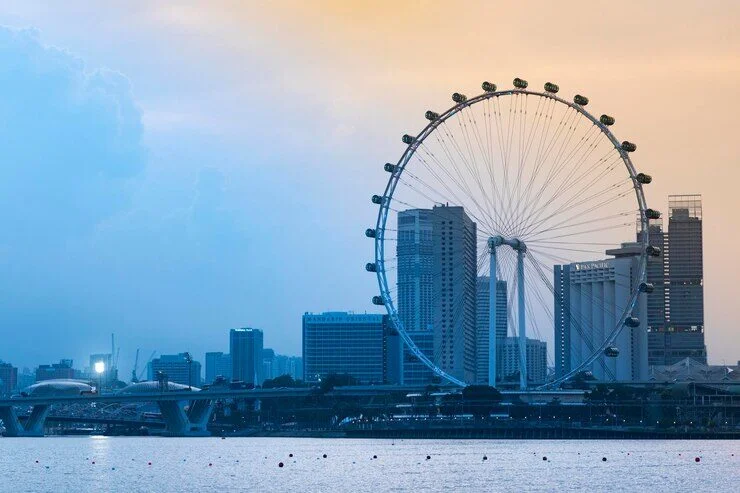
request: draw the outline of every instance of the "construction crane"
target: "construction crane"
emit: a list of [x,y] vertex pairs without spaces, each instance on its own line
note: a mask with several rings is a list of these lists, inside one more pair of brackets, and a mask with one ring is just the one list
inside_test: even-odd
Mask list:
[[134,365],[132,370],[131,379],[131,383],[138,383],[139,379],[137,375],[137,370],[139,358],[140,349],[138,348],[137,347]]
[[157,352],[156,350],[152,352],[147,361],[144,365],[144,368],[138,373],[137,377],[137,381],[141,381],[144,375],[145,370],[146,371],[149,364],[153,359]]

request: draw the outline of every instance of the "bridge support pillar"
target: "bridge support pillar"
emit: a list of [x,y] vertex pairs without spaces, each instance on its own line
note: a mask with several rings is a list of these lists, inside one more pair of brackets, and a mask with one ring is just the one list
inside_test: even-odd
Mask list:
[[44,424],[50,410],[50,405],[37,404],[33,406],[31,414],[25,422],[21,423],[13,406],[0,406],[0,419],[3,421],[5,429],[5,436],[10,437],[40,437],[44,436]]
[[[170,436],[211,436],[206,427],[214,409],[214,402],[211,400],[197,400],[195,401],[159,401],[157,402],[166,425],[166,434]],[[185,406],[190,403],[189,408],[186,412]]]

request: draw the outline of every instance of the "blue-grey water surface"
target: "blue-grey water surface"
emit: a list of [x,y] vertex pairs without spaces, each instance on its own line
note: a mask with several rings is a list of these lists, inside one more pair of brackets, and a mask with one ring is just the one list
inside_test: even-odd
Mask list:
[[45,438],[0,438],[0,492],[89,492],[112,491],[138,492],[269,491],[373,492],[396,491],[643,491],[658,492],[691,491],[740,492],[740,441],[640,441],[428,440],[322,439],[296,438],[227,438],[93,437],[49,437]]

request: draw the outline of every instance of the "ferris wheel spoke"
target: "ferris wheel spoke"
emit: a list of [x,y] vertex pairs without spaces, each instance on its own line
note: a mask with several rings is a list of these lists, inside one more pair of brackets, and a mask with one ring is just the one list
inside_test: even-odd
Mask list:
[[[496,214],[496,225],[501,229],[499,225],[503,224],[503,220],[497,206],[499,195],[497,187],[495,186],[492,169],[492,156],[485,151],[478,127],[477,120],[470,106],[466,106],[469,121],[474,131],[474,135],[479,149],[484,160],[488,171],[491,185],[492,196],[491,199],[484,189],[483,183],[483,177],[477,173],[477,182],[489,209],[489,215]],[[487,138],[490,137],[487,131]]]
[[568,222],[573,219],[582,218],[582,215],[574,215],[567,220],[557,224],[555,226],[540,230],[532,234],[532,238],[536,238],[536,235],[547,233],[554,231],[560,231],[582,226],[586,224],[600,223],[606,221],[618,218],[622,218],[637,214],[640,211],[634,210],[628,211],[611,214],[583,221],[572,223]]
[[[570,129],[572,122],[578,114],[578,112],[569,108],[562,113],[560,121],[552,138],[541,158],[544,161],[550,155],[550,151],[560,140],[563,135],[568,133],[564,129]],[[550,165],[546,176],[542,182],[530,206],[524,209],[529,213],[529,210],[535,208],[542,193],[551,182],[551,178],[557,164],[555,160],[550,160]]]
[[[470,170],[470,166],[467,162],[461,150],[449,132],[448,128],[444,124],[439,126],[442,127],[442,137],[440,140],[439,136],[435,135],[436,140],[442,148],[448,159],[459,177],[459,181],[453,177],[450,173],[446,173],[454,181],[460,190],[476,207],[477,216],[483,218],[488,229],[495,229],[492,223],[493,217],[488,217],[470,189],[462,173],[445,142],[444,134],[447,133],[448,137],[452,143],[461,159],[468,170]],[[460,202],[458,205],[467,205]]]
[[[620,200],[632,193],[630,189],[621,191],[615,195],[607,198],[593,206],[589,205],[589,208],[586,214],[592,214],[599,210]],[[553,218],[578,206],[584,206],[590,202],[601,197],[597,196],[593,196],[583,200],[581,204],[573,204],[568,207],[567,210],[557,211],[539,222],[536,226],[544,225],[548,220]],[[533,226],[527,233],[527,237],[532,239],[536,238],[540,235],[553,231],[549,227],[544,226],[537,229]],[[586,215],[582,217],[589,217]]]
[[[465,123],[464,118],[459,118],[458,122],[464,135],[466,145],[472,164],[472,168],[473,172],[471,174],[480,191],[487,209],[487,214],[495,224],[499,222],[493,218],[494,212],[498,215],[498,212],[494,206],[492,211],[492,206],[490,200],[489,195],[484,188],[472,144],[467,123]],[[470,117],[470,111],[468,111],[468,120],[474,128],[475,128],[472,124],[472,120]],[[482,150],[482,146],[478,141],[480,150]],[[466,114],[464,108],[461,113]]]
[[[593,184],[613,171],[616,165],[622,157],[618,154],[609,161],[608,156],[614,152],[614,149],[609,149],[603,157],[598,160],[584,172],[578,175],[575,180],[571,179],[575,172],[569,174],[569,176],[564,178],[563,183],[569,180],[568,185],[564,187],[561,186],[551,194],[549,198],[531,218],[525,226],[527,228],[540,217],[544,210],[557,200],[569,196],[564,193],[573,189],[574,193],[566,202],[566,204],[579,197],[578,190],[587,189]],[[602,170],[596,176],[591,178],[589,182],[577,189],[575,187],[591,175],[592,172],[598,169]]]
[[[549,240],[554,239],[577,236],[596,232],[601,231],[606,231],[615,229],[624,228],[628,226],[633,226],[633,222],[625,222],[591,229],[583,230],[576,232],[554,236],[546,237],[541,239]],[[536,241],[536,239],[533,239],[529,241]]]

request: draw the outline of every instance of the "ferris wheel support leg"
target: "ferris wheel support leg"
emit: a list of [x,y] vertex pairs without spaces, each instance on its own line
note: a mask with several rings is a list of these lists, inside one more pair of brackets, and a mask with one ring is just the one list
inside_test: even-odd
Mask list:
[[497,264],[495,247],[490,248],[490,266],[489,289],[489,343],[488,366],[488,385],[495,388],[496,387],[497,359],[497,337],[496,330],[497,308],[496,304],[497,298],[497,274],[496,270]]
[[526,348],[527,344],[526,335],[525,312],[525,296],[524,273],[524,257],[525,253],[523,249],[517,250],[517,273],[518,277],[517,281],[518,301],[518,320],[520,363],[520,389],[524,391],[527,387],[527,355]]

